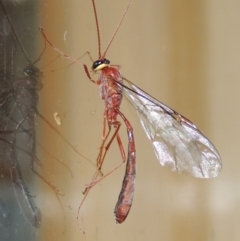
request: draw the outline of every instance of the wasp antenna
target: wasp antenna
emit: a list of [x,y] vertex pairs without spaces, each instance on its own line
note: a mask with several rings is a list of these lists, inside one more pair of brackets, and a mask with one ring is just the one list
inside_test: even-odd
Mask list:
[[93,0],[92,1],[94,12],[95,19],[96,23],[97,33],[98,41],[98,45],[99,59],[101,58],[101,44],[100,35],[99,26],[97,14],[95,3],[95,1]]
[[119,23],[112,37],[109,42],[105,51],[101,57],[102,58],[104,58],[109,48],[113,41],[113,40],[115,37],[124,19],[126,14],[127,14],[129,8],[133,0],[130,0],[125,10]]
[[41,53],[37,59],[31,64],[34,65],[40,60],[46,49],[46,41],[44,41],[44,47]]
[[0,0],[0,3],[4,13],[10,26],[13,33],[14,40],[18,43],[22,51],[25,56],[28,63],[30,64],[31,62],[28,57],[26,52],[21,43],[13,26],[6,10],[3,3],[2,4],[2,0]]

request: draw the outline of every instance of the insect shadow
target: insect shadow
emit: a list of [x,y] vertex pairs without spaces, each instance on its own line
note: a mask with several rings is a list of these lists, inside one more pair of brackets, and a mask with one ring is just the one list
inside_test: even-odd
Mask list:
[[[45,169],[43,165],[37,156],[37,144],[53,159],[68,169],[71,176],[73,175],[69,167],[57,158],[46,149],[37,141],[36,126],[36,115],[42,119],[56,132],[61,136],[61,133],[55,128],[39,112],[37,108],[39,101],[39,97],[38,93],[43,87],[42,81],[43,73],[36,65],[41,60],[46,48],[45,41],[43,49],[38,57],[35,61],[31,61],[14,28],[9,14],[2,0],[0,0],[0,10],[3,14],[5,21],[0,22],[4,25],[1,29],[0,37],[7,40],[3,41],[5,48],[1,51],[5,52],[6,57],[0,65],[0,146],[1,153],[0,156],[0,172],[2,183],[10,181],[15,195],[15,199],[26,221],[36,228],[40,227],[41,221],[41,212],[35,203],[34,195],[30,194],[28,186],[25,180],[29,174],[28,170],[30,162],[30,167],[34,174],[53,190],[64,214],[64,219],[66,219],[64,209],[60,198],[63,194],[52,182],[48,172]],[[6,227],[5,222],[10,215],[5,215],[6,219],[3,214],[0,220],[0,225]],[[25,67],[19,67],[19,59],[22,63],[26,62]],[[64,140],[77,152],[71,144],[65,138]],[[6,202],[4,199],[1,193],[2,203]]]

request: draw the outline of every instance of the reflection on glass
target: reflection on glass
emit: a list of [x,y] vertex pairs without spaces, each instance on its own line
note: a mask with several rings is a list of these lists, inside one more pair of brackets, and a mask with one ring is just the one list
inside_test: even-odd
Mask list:
[[36,230],[41,224],[41,212],[35,202],[35,195],[38,195],[35,188],[34,181],[34,173],[44,180],[45,180],[36,168],[41,170],[41,164],[36,155],[36,123],[35,119],[38,100],[38,91],[42,89],[41,78],[41,71],[35,65],[35,61],[31,61],[38,50],[36,44],[34,32],[37,27],[36,15],[37,7],[37,1],[25,1],[17,2],[1,0],[0,15],[0,92],[0,178],[1,194],[0,199],[0,240],[34,240]]

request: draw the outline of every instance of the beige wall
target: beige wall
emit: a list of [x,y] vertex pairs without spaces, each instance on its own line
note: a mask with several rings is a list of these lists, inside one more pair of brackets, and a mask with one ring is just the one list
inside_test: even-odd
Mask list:
[[[136,190],[132,209],[126,221],[120,225],[115,224],[113,211],[120,189],[124,172],[124,167],[112,174],[93,189],[87,198],[80,213],[81,224],[86,232],[84,236],[78,228],[76,218],[78,207],[83,197],[82,192],[94,173],[94,167],[85,159],[74,152],[68,144],[43,122],[40,123],[41,142],[57,157],[67,164],[74,174],[73,179],[67,170],[42,152],[42,160],[52,180],[65,195],[60,198],[63,204],[66,220],[59,203],[51,190],[42,184],[42,189],[46,193],[37,199],[43,213],[42,225],[39,231],[41,240],[131,240],[197,241],[212,240],[223,241],[227,240],[238,241],[240,234],[240,126],[239,122],[240,34],[240,2],[235,0],[227,1],[159,1],[155,0],[143,1],[135,0],[132,5],[107,55],[111,62],[122,66],[121,71],[123,75],[155,97],[189,118],[208,136],[218,149],[223,161],[223,170],[218,178],[211,180],[199,180],[174,173],[160,166],[155,157],[150,143],[141,129],[134,112],[125,102],[122,109],[133,125],[137,148],[137,171]],[[81,66],[76,64],[63,70],[58,69],[69,64],[67,60],[61,58],[46,67],[43,90],[41,97],[40,109],[43,114],[79,152],[94,162],[101,142],[103,105],[98,94],[98,88],[89,82]],[[44,0],[42,6],[41,24],[52,43],[68,54],[77,57],[90,50],[93,59],[97,58],[97,41],[91,1],[87,0],[55,1]],[[97,0],[96,4],[99,17],[102,45],[104,50],[116,27],[128,1],[119,1]],[[122,160],[115,142],[107,156],[103,171],[107,171],[114,167]],[[50,47],[43,56],[45,64],[57,55]],[[62,125],[58,127],[52,118],[55,111],[62,117]],[[121,134],[126,146],[126,132],[123,124]],[[87,57],[82,60],[91,67],[91,62]]]

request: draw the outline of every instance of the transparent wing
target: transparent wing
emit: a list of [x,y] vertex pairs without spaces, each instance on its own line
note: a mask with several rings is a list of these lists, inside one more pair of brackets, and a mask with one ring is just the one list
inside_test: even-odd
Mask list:
[[120,83],[117,83],[123,87],[124,95],[135,109],[138,114],[140,122],[147,136],[151,140],[157,158],[162,166],[170,168],[173,171],[190,175],[199,178],[209,178],[216,177],[221,170],[221,160],[217,150],[213,145],[197,128],[192,122],[157,100],[152,97],[128,80],[124,79],[124,85]]

